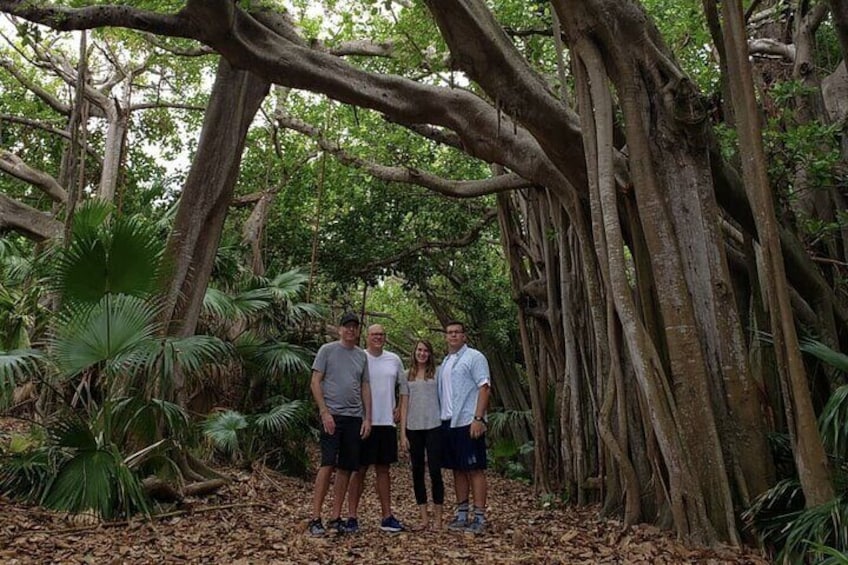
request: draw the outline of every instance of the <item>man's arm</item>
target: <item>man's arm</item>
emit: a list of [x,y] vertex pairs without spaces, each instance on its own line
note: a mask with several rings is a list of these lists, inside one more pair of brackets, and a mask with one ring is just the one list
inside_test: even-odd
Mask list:
[[321,387],[321,383],[324,377],[324,373],[313,369],[310,384],[311,392],[319,411],[319,416],[325,432],[332,435],[335,429],[335,422],[326,405]]
[[478,387],[478,393],[474,416],[470,429],[470,434],[473,439],[481,436],[486,432],[487,425],[484,419],[485,418],[490,396],[490,385],[486,383]]
[[370,386],[369,381],[364,381],[361,386],[362,394],[362,400],[365,414],[363,420],[361,428],[361,436],[363,439],[370,435],[371,427],[371,412],[372,406]]
[[487,359],[481,353],[476,362],[472,366],[474,382],[478,385],[478,394],[474,414],[474,418],[470,427],[470,434],[472,438],[477,438],[481,436],[486,432],[487,426],[485,418],[490,396],[490,386],[491,378]]

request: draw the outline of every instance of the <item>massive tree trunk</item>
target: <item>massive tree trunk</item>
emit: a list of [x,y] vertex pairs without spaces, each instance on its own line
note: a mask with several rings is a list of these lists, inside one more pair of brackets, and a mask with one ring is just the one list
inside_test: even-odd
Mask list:
[[166,250],[168,269],[165,280],[166,292],[164,315],[168,334],[186,337],[194,333],[221,236],[226,215],[238,176],[247,131],[259,107],[269,90],[270,84],[252,73],[236,69],[223,58],[219,64],[215,81],[205,116],[198,146],[180,201],[179,208]]

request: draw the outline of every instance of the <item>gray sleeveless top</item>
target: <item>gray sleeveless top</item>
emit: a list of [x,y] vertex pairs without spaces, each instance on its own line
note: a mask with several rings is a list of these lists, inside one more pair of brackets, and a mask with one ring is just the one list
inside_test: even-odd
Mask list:
[[441,425],[440,416],[440,409],[437,383],[436,379],[422,380],[417,379],[408,381],[409,397],[409,404],[406,429],[411,430],[426,430],[436,428]]

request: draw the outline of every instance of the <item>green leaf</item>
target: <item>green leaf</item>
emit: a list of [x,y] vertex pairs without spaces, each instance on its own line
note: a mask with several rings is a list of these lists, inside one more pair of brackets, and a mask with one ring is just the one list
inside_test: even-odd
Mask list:
[[156,333],[157,325],[155,321],[157,310],[154,306],[139,298],[125,295],[105,295],[95,305],[71,304],[65,311],[55,336],[50,345],[56,363],[62,375],[69,377],[102,363],[107,372],[118,373],[135,349],[151,339]]
[[848,459],[848,385],[843,385],[835,390],[826,404],[819,417],[819,428],[821,432],[827,451],[842,460]]
[[51,508],[73,512],[93,511],[105,519],[110,519],[119,514],[128,514],[137,510],[148,512],[148,505],[140,481],[124,464],[120,455],[113,447],[108,449],[81,450],[63,466],[45,494],[42,501],[44,505]]
[[304,410],[305,406],[303,402],[299,400],[292,400],[276,406],[266,413],[256,415],[255,420],[255,424],[261,432],[277,434],[285,431],[302,422],[305,415]]
[[217,449],[226,454],[231,455],[239,452],[239,431],[246,429],[249,425],[246,417],[238,412],[230,410],[211,415],[202,425],[203,433],[212,443]]
[[8,406],[11,402],[15,388],[22,382],[37,374],[39,370],[39,363],[45,358],[39,351],[30,349],[22,350],[0,351],[0,407]]

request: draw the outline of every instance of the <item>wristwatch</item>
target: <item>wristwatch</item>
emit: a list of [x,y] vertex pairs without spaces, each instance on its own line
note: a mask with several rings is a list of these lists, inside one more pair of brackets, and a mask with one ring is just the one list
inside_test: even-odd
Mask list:
[[485,417],[481,417],[475,416],[473,417],[473,421],[480,422],[484,424],[487,424]]

